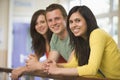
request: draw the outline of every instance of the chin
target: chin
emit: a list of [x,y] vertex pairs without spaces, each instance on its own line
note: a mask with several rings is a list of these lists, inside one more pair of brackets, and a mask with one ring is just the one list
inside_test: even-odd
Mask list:
[[74,35],[77,37],[79,37],[79,35]]
[[74,34],[74,36],[79,37],[81,35],[79,34]]
[[54,31],[55,34],[60,34],[60,31]]

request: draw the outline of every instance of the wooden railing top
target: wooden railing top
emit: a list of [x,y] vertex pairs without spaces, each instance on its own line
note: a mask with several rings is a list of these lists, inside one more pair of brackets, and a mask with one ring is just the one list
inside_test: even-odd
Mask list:
[[9,68],[0,67],[0,72],[2,72],[11,73],[13,69]]
[[[30,73],[26,73],[23,75],[29,75],[34,76],[43,77],[55,79],[64,80],[112,80],[110,79],[103,78],[105,79],[92,78],[79,77],[73,76],[57,76],[49,75],[44,73],[40,73],[40,71],[35,71],[37,72]],[[9,68],[6,68],[0,67],[0,72],[2,72],[11,73],[13,69]]]

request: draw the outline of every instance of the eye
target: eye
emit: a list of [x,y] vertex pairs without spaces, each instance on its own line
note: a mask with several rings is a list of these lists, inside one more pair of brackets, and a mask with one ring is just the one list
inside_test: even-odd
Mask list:
[[75,21],[76,23],[80,22],[80,19],[75,19]]
[[45,21],[41,21],[41,23],[45,23]]
[[69,24],[72,24],[74,22],[71,20],[69,20]]
[[59,20],[60,18],[61,17],[56,17],[55,20]]
[[46,21],[48,22],[52,22],[52,20],[50,19],[48,20]]

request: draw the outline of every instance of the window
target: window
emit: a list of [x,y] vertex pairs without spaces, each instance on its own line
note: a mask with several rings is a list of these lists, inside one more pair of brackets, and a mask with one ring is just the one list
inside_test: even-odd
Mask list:
[[70,10],[73,6],[77,5],[80,5],[80,0],[70,0],[70,4],[69,8]]
[[119,20],[118,22],[119,16],[118,18],[119,14],[119,6],[118,8],[119,4],[119,0],[70,0],[70,8],[74,6],[79,4],[81,5],[85,5],[87,6],[92,10],[96,17],[98,25],[112,36],[116,42],[117,44],[118,42],[118,26],[119,28],[118,24]]

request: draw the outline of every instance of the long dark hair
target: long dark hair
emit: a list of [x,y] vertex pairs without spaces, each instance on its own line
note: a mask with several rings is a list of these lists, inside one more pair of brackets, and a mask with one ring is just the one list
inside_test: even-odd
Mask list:
[[[37,19],[39,16],[40,15],[44,15],[45,16],[45,10],[39,10],[35,12],[32,17],[30,27],[30,33],[32,40],[32,48],[35,52],[37,55],[42,56],[43,56],[46,51],[46,42],[44,37],[42,37],[44,36],[40,34],[36,31],[35,27]],[[47,34],[47,38],[49,42],[50,42],[52,34],[52,33],[48,28]],[[45,18],[46,18],[47,17],[45,17]]]
[[[94,15],[90,9],[86,6],[77,6],[73,7],[70,11],[68,15],[67,22],[67,26],[68,32],[70,36],[70,43],[74,46],[75,50],[76,57],[78,61],[79,66],[81,66],[89,63],[88,62],[88,61],[90,53],[90,49],[89,40],[90,34],[94,29],[98,28],[98,26]],[[74,12],[79,12],[81,16],[82,15],[83,16],[87,24],[87,40],[86,40],[79,36],[79,37],[74,36],[74,35],[71,31],[69,27],[69,19],[73,13],[76,13]]]

